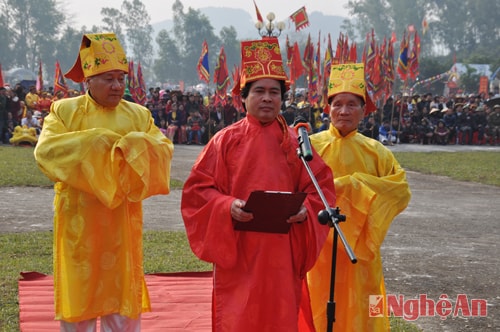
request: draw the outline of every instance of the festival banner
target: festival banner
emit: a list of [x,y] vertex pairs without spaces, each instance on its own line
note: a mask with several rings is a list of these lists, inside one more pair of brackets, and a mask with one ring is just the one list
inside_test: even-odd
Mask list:
[[39,92],[43,90],[43,82],[42,67],[42,63],[40,59],[39,61],[39,68],[36,83],[36,90]]
[[145,105],[147,100],[146,89],[146,85],[144,79],[142,69],[140,61],[138,64],[137,71],[137,75],[136,100],[135,98],[136,103],[137,103],[141,105]]
[[226,60],[226,54],[222,45],[219,55],[215,70],[214,79],[214,83],[216,83],[215,99],[215,103],[219,103],[225,104],[226,100],[226,93],[230,80]]
[[64,92],[64,97],[67,97],[68,92],[68,88],[60,66],[59,61],[56,61],[55,67],[54,86],[54,95],[55,95],[60,91]]
[[202,80],[209,84],[210,80],[209,66],[208,51],[208,45],[206,41],[205,39],[202,45],[202,51],[198,62],[197,69],[200,80]]
[[300,31],[300,30],[309,26],[309,22],[307,13],[305,7],[302,7],[296,11],[290,16],[291,20],[295,23],[296,31]]

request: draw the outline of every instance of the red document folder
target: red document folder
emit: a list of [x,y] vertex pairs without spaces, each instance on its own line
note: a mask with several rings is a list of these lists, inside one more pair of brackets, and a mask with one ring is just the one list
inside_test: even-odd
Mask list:
[[270,191],[253,191],[250,195],[243,209],[253,213],[254,219],[248,222],[235,222],[234,229],[242,231],[249,231],[273,233],[288,233],[291,225],[285,221],[291,216],[297,214],[307,194],[302,192],[297,193]]

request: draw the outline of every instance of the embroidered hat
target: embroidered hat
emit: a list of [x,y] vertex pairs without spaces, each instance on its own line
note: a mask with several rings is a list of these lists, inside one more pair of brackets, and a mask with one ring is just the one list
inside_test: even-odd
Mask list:
[[360,96],[365,102],[365,114],[369,114],[377,109],[367,92],[366,85],[364,67],[364,63],[345,63],[341,64],[332,65],[328,88],[328,100],[330,104],[332,97],[340,93],[349,93]]
[[119,41],[114,33],[100,33],[96,34],[85,34],[82,39],[79,54],[73,66],[64,76],[76,82],[82,82],[85,78],[113,70],[121,70],[128,73],[128,62],[124,51]]
[[235,84],[233,90],[233,94],[239,94],[240,90],[248,83],[265,78],[270,78],[284,81],[288,91],[290,85],[284,69],[283,62],[277,37],[266,38],[266,37],[260,40],[241,41],[242,66],[239,84]]

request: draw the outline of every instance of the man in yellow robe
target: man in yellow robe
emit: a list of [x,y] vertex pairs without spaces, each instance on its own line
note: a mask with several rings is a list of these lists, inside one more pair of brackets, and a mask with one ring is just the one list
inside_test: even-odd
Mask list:
[[128,71],[127,59],[119,42],[113,33],[84,35],[79,55],[74,66],[65,76],[77,82],[85,81],[89,90],[85,95],[59,100],[52,104],[50,113],[46,118],[35,152],[36,161],[43,172],[55,182],[54,219],[54,278],[56,319],[61,321],[61,331],[91,331],[95,328],[97,316],[101,318],[101,331],[140,331],[140,314],[151,309],[144,277],[142,245],[142,200],[152,195],[169,193],[170,164],[173,153],[173,145],[155,125],[148,108],[122,100],[125,88],[125,77]]
[[[346,222],[339,225],[357,258],[357,264],[351,263],[340,241],[338,250],[334,298],[336,305],[334,331],[386,331],[390,329],[387,315],[370,312],[370,295],[382,295],[385,299],[385,292],[380,248],[391,222],[409,203],[411,196],[405,172],[394,157],[391,151],[378,142],[357,132],[358,123],[375,108],[366,92],[363,64],[342,64],[332,66],[328,96],[329,100],[331,124],[329,129],[310,136],[314,148],[331,168],[335,178],[334,182],[337,195],[337,205],[340,209],[340,213],[346,216]],[[316,331],[326,331],[328,324],[326,310],[329,299],[332,258],[333,233],[332,229],[316,263],[307,276],[307,281],[313,318]]]

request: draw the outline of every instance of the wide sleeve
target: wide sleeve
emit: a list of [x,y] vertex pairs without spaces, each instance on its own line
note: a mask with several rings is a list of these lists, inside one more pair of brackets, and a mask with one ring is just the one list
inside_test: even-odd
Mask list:
[[195,163],[188,178],[185,183],[181,200],[181,211],[190,245],[192,250],[199,259],[219,265],[224,268],[231,268],[236,264],[237,250],[237,241],[230,212],[232,201],[236,198],[225,194],[224,185],[218,181],[227,171],[219,151],[213,142],[218,138],[214,137],[206,146]]
[[[120,138],[115,145],[115,151],[112,152],[110,157],[114,158],[119,154],[122,161],[120,171],[120,187],[126,194],[128,200],[135,202],[141,201],[148,197],[158,194],[168,194],[170,190],[170,178],[171,162],[173,154],[173,144],[154,124],[151,117],[148,132],[131,132]],[[119,153],[115,152],[119,149]]]
[[170,164],[173,151],[173,145],[166,137],[160,138],[160,131],[150,123],[147,132],[136,132],[132,131],[123,136],[107,128],[96,128],[74,131],[67,128],[57,112],[53,111],[45,118],[44,126],[34,153],[37,162],[42,172],[55,182],[62,182],[69,186],[93,195],[108,208],[115,208],[126,198],[132,201],[138,201],[154,194],[161,193],[169,193],[169,184]]
[[335,186],[338,197],[337,203],[342,209],[341,213],[348,215],[347,222],[341,225],[349,242],[354,248],[358,258],[369,260],[373,258],[379,250],[392,221],[398,214],[406,208],[411,198],[411,194],[404,169],[399,164],[390,151],[381,148],[377,153],[379,154],[378,173],[373,175],[362,172],[355,172],[351,175],[336,177]]

